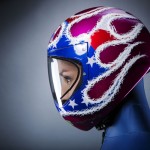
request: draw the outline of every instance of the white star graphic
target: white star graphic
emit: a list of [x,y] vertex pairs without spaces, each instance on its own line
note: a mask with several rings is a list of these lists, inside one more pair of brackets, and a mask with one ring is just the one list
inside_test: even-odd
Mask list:
[[83,101],[81,103],[85,104],[87,107],[89,102],[86,100],[86,99],[83,98]]
[[77,106],[77,103],[76,105],[75,100],[71,100],[73,101],[70,100],[70,102],[68,105],[72,107],[74,109],[75,106]]
[[90,57],[88,57],[88,61],[89,62],[85,63],[91,65],[92,68],[94,63],[95,63],[95,59],[93,55],[90,59]]

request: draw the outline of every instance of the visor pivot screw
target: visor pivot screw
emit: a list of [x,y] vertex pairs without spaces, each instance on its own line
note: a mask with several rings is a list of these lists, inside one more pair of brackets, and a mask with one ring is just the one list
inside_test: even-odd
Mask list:
[[84,77],[86,74],[84,71],[83,73]]

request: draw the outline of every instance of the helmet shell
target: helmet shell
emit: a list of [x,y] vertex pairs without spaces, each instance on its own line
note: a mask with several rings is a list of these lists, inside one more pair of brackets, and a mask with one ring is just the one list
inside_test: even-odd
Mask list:
[[98,124],[103,124],[105,119],[120,105],[126,95],[133,89],[150,67],[150,35],[148,31],[141,21],[129,13],[117,8],[107,7],[94,7],[82,11],[65,20],[58,28],[51,37],[48,47],[48,57],[52,57],[79,62],[82,67],[81,83],[77,90],[72,95],[68,101],[61,108],[55,100],[56,107],[64,119],[68,121],[77,128],[84,130],[88,130],[97,125]]

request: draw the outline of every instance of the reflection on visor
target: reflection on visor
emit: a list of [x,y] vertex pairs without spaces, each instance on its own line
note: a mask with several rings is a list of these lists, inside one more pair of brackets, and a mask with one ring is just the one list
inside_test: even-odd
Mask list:
[[79,76],[81,71],[81,66],[75,63],[69,61],[53,58],[49,58],[50,61],[48,65],[49,69],[49,73],[50,83],[52,91],[55,100],[56,99],[60,108],[61,106],[62,108],[63,103],[70,98],[79,83],[80,78]]

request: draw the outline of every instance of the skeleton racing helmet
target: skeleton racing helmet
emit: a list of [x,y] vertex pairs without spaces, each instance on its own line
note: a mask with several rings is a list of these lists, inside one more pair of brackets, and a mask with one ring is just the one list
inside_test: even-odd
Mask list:
[[53,34],[48,45],[48,66],[50,85],[54,101],[57,109],[63,118],[79,129],[86,130],[90,129],[98,124],[102,126],[113,111],[121,104],[125,97],[148,71],[150,67],[150,34],[142,22],[132,15],[120,9],[109,7],[96,7],[84,10],[72,16],[64,21]]

